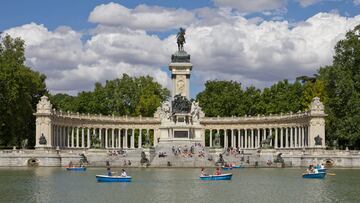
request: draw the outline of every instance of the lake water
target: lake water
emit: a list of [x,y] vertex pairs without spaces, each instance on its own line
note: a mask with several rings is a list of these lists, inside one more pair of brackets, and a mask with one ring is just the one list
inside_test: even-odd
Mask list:
[[[360,202],[360,170],[346,169],[330,170],[337,175],[329,176],[322,180],[312,179],[303,179],[301,175],[303,169],[232,169],[233,177],[231,181],[202,181],[198,179],[200,169],[127,169],[129,175],[133,175],[133,183],[97,183],[94,175],[106,173],[105,169],[95,168],[90,168],[85,172],[69,172],[61,168],[52,168],[0,168],[0,202],[270,202]],[[207,171],[212,172],[212,168]],[[113,169],[116,171],[121,169]]]

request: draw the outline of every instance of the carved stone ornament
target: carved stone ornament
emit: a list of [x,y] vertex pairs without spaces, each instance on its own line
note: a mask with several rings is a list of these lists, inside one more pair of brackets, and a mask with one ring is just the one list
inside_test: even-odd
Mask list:
[[314,97],[312,101],[310,106],[310,110],[313,112],[322,113],[324,112],[324,106],[322,102],[321,102],[319,97]]
[[51,113],[52,109],[52,105],[49,100],[47,96],[43,95],[45,96],[42,96],[38,104],[37,105],[37,113]]
[[42,134],[39,139],[39,144],[42,145],[46,145],[47,143],[47,141],[43,133]]

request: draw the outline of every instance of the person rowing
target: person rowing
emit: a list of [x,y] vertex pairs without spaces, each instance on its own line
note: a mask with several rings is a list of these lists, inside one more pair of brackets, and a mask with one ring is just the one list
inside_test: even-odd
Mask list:
[[208,176],[208,174],[206,173],[204,168],[202,168],[201,171],[201,176]]
[[219,168],[216,168],[215,174],[213,175],[221,175],[221,172]]
[[127,177],[128,176],[124,168],[123,170],[122,168],[121,177]]

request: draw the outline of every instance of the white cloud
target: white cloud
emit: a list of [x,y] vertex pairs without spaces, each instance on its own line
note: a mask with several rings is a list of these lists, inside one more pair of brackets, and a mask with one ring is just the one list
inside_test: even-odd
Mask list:
[[101,82],[116,78],[125,73],[135,76],[144,75],[151,75],[161,84],[166,87],[170,84],[165,72],[161,70],[161,66],[167,62],[166,57],[162,48],[160,39],[156,36],[149,36],[145,32],[141,31],[122,30],[122,32],[110,33],[101,33],[98,27],[98,33],[85,42],[81,41],[81,34],[67,27],[59,27],[54,31],[50,31],[42,25],[32,23],[10,29],[4,32],[14,37],[20,37],[25,40],[26,48],[26,63],[31,67],[47,75],[46,83],[49,89],[53,92],[63,92],[74,93],[79,91],[92,89],[95,82]]
[[165,30],[170,29],[176,27],[188,25],[194,21],[195,17],[193,13],[189,11],[182,9],[175,9],[165,8],[157,6],[140,5],[132,9],[127,8],[119,4],[110,2],[112,3],[104,4],[95,7],[94,10],[90,13],[89,20],[90,22],[97,23],[105,25],[122,26],[127,27],[134,29],[140,29],[152,31]]
[[323,0],[299,0],[299,4],[303,7],[306,7],[317,3]]
[[356,6],[360,5],[360,0],[354,0],[353,2]]
[[342,17],[336,14],[328,13],[320,13],[299,24],[291,28],[287,21],[264,21],[259,24],[254,24],[245,19],[229,23],[225,23],[212,26],[201,26],[189,28],[187,34],[189,47],[186,47],[192,55],[192,61],[194,65],[194,71],[198,70],[204,72],[218,73],[218,77],[231,78],[239,78],[240,81],[246,84],[250,84],[255,80],[258,85],[263,81],[263,85],[283,79],[295,79],[297,76],[305,74],[313,74],[320,66],[330,64],[332,60],[333,53],[333,49],[337,41],[344,37],[345,33],[356,25],[360,23],[360,16],[349,18]]
[[[191,11],[193,15],[197,17],[187,28],[185,50],[190,54],[193,65],[193,81],[196,77],[196,84],[200,84],[209,79],[228,79],[236,80],[245,85],[267,86],[279,80],[286,79],[294,79],[300,75],[312,75],[322,65],[332,64],[333,49],[337,41],[343,38],[346,32],[360,23],[360,15],[351,18],[343,17],[335,13],[319,13],[302,22],[291,24],[285,20],[275,21],[267,21],[258,18],[248,19],[227,9],[204,8]],[[68,27],[60,27],[53,31],[48,30],[45,26],[32,23],[7,30],[6,32],[14,36],[21,36],[26,42],[26,52],[27,62],[31,67],[44,73],[48,76],[47,85],[52,92],[74,92],[91,89],[94,83],[113,79],[124,73],[136,76],[149,74],[163,85],[169,87],[171,83],[169,77],[161,67],[167,66],[170,61],[170,57],[177,49],[175,33],[163,39],[131,25],[122,25],[100,24],[90,32],[88,40],[81,41],[82,34]]]
[[262,11],[279,9],[285,6],[287,2],[287,0],[214,0],[214,2],[217,6],[224,7],[230,7],[238,10],[242,12],[258,12]]

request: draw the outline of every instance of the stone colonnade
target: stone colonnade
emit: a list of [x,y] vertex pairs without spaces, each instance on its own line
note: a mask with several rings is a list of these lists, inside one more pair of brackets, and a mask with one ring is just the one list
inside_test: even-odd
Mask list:
[[[167,123],[156,117],[130,117],[124,116],[120,117],[84,114],[57,111],[53,109],[51,104],[47,97],[43,96],[37,106],[36,119],[36,148],[99,148],[103,149],[130,148],[140,148],[145,144],[157,145],[160,138],[160,128],[166,127]],[[206,145],[212,148],[215,136],[218,132],[221,137],[221,145],[225,147],[238,147],[242,149],[255,149],[261,147],[272,147],[278,149],[309,148],[325,148],[325,119],[324,107],[319,98],[315,97],[309,107],[308,111],[304,112],[281,114],[280,115],[232,117],[201,117],[199,120],[199,127],[202,132],[199,136]],[[174,139],[169,132],[166,137],[171,141],[191,142],[191,138]],[[190,129],[191,124],[184,124],[181,129]]]
[[[154,129],[146,128],[121,128],[93,127],[70,126],[68,125],[58,125],[54,124],[56,125],[52,125],[52,141],[51,146],[58,147],[61,149],[68,148],[94,148],[113,149],[117,149],[124,148],[122,149],[133,148],[141,148],[145,141],[142,137],[150,136],[150,134],[154,135]],[[137,139],[135,142],[135,133],[137,135]]]
[[263,146],[262,142],[269,138],[269,146],[275,148],[301,148],[308,147],[309,145],[308,126],[292,126],[290,127],[278,127],[262,128],[230,129],[224,128],[226,129],[217,129],[209,128],[211,129],[204,128],[204,134],[209,134],[209,141],[207,146],[212,147],[214,146],[214,142],[215,134],[219,133],[223,139],[222,145],[224,148],[231,147],[243,149],[254,149],[259,148]]

